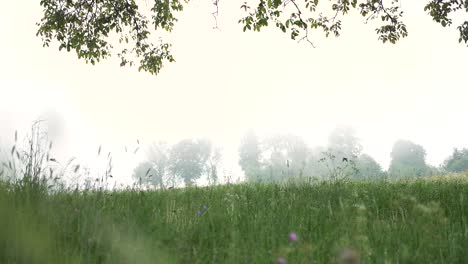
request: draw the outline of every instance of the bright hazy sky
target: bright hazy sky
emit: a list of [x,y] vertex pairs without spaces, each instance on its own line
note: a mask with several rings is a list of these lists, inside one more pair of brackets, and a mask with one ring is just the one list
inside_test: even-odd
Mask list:
[[[135,146],[137,138],[144,143],[160,140],[176,141],[187,137],[208,136],[226,148],[226,158],[235,164],[239,139],[247,128],[254,128],[260,133],[289,132],[304,137],[311,146],[325,144],[329,133],[337,124],[354,126],[366,152],[387,168],[392,145],[396,139],[408,139],[426,147],[428,163],[438,165],[456,147],[468,147],[468,108],[465,104],[468,97],[468,47],[459,43],[456,27],[444,29],[423,12],[423,1],[403,1],[403,9],[410,36],[395,45],[381,44],[373,29],[379,24],[378,20],[366,25],[361,17],[353,16],[343,22],[342,37],[325,39],[318,33],[312,36],[317,48],[313,48],[305,42],[299,44],[274,28],[258,33],[243,33],[237,21],[243,15],[239,7],[244,0],[220,0],[219,30],[214,30],[211,1],[197,0],[191,2],[179,16],[180,20],[170,37],[177,62],[166,65],[157,77],[131,68],[120,68],[116,57],[92,67],[78,60],[75,53],[59,52],[57,48],[43,48],[36,32],[35,23],[42,17],[38,0],[4,1],[0,10],[0,101],[1,142],[9,142],[17,128],[24,135],[32,120],[44,115],[55,121],[54,130],[57,150],[63,158],[75,155],[91,160],[101,143],[106,151],[123,152],[123,146]],[[128,175],[137,160],[121,155],[120,173]]]

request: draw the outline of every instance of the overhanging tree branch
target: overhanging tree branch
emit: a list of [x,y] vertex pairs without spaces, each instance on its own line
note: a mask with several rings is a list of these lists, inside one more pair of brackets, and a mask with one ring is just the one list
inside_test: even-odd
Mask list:
[[[60,50],[75,51],[78,57],[89,63],[94,64],[111,56],[114,48],[109,39],[113,33],[120,35],[118,43],[128,45],[117,52],[121,66],[132,66],[136,64],[133,59],[139,59],[138,70],[158,74],[165,63],[175,61],[170,49],[171,45],[161,39],[155,43],[150,41],[152,34],[161,31],[171,32],[177,20],[176,13],[181,12],[189,0],[155,0],[150,10],[151,18],[145,16],[136,0],[41,0],[40,4],[43,9],[43,17],[38,24],[37,35],[42,38],[44,46],[49,46],[52,41],[58,42]],[[340,35],[342,24],[340,17],[348,14],[351,9],[355,9],[368,21],[380,17],[383,24],[375,29],[380,41],[394,43],[408,35],[406,27],[402,20],[403,14],[399,0],[333,0],[322,3],[317,0],[248,0],[241,7],[248,14],[238,21],[244,30],[259,31],[272,23],[283,32],[289,34],[291,38],[300,42],[304,40],[315,47],[310,38],[311,30],[320,29],[327,37],[331,34],[336,37]],[[452,25],[452,20],[449,16],[455,12],[464,11],[468,14],[468,0],[430,0],[424,9],[435,21],[444,27]],[[468,20],[457,27],[460,35],[459,42],[468,43]],[[220,0],[211,0],[215,8],[211,14],[215,20],[214,28],[219,29],[218,20]],[[318,11],[319,3],[322,10],[331,9],[333,14],[327,15]],[[258,2],[256,8],[251,9],[248,3]],[[151,22],[153,29],[149,27]]]

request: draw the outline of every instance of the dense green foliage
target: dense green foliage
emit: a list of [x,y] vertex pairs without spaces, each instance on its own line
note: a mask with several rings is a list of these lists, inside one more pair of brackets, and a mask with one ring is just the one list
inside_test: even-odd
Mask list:
[[468,149],[462,148],[464,149],[458,150],[460,149],[455,149],[450,157],[446,159],[443,165],[444,170],[448,172],[459,172],[468,171]]
[[[0,263],[168,263],[274,263],[278,257],[284,257],[290,263],[334,263],[335,256],[344,249],[352,250],[361,257],[363,263],[465,263],[468,259],[468,183],[465,178],[389,182],[331,182],[281,185],[246,184],[199,188],[190,188],[161,191],[140,191],[136,190],[114,191],[89,190],[85,191],[61,190],[50,191],[40,180],[27,179],[17,183],[0,183]],[[288,232],[297,232],[297,242],[288,241]]]
[[[92,0],[80,0],[76,1],[64,0],[41,0],[40,3],[43,8],[44,16],[38,24],[39,28],[37,35],[42,37],[44,46],[48,46],[54,39],[60,44],[59,49],[74,50],[80,58],[93,64],[110,56],[114,45],[109,40],[112,34],[117,34],[120,43],[130,43],[130,46],[122,48],[118,55],[121,59],[121,66],[135,64],[129,56],[134,55],[140,59],[139,70],[147,71],[156,75],[161,69],[163,61],[175,61],[169,50],[170,44],[161,42],[158,46],[150,42],[149,19],[139,11],[139,5],[133,0],[106,0],[102,1]],[[173,24],[176,20],[172,13],[182,10],[182,3],[177,0],[169,1],[156,1],[151,9],[153,15],[151,20],[154,28],[172,31]]]
[[[165,61],[173,62],[174,58],[170,52],[170,44],[162,41],[156,44],[151,41],[152,31],[172,31],[177,20],[176,13],[182,11],[188,0],[148,1],[124,0],[40,0],[44,16],[38,24],[39,28],[37,35],[42,37],[44,46],[48,46],[53,41],[58,41],[60,49],[73,50],[81,58],[88,62],[95,63],[110,56],[115,44],[111,40],[112,36],[118,36],[120,44],[125,43],[118,54],[121,60],[121,66],[137,64],[132,59],[139,58],[139,69],[155,74],[159,72]],[[245,30],[259,31],[264,27],[274,25],[282,31],[289,34],[292,39],[307,40],[310,44],[309,32],[317,29],[323,31],[327,37],[330,35],[339,36],[342,26],[342,17],[348,14],[354,8],[367,22],[371,20],[381,20],[381,24],[375,29],[379,39],[383,42],[396,43],[399,39],[408,36],[406,25],[403,21],[403,10],[399,1],[365,0],[334,0],[330,1],[308,0],[262,0],[256,1],[248,0],[241,6],[246,12],[246,16],[239,20]],[[455,13],[468,12],[468,0],[429,0],[424,9],[437,23],[445,27],[452,24],[452,17]],[[457,27],[459,34],[459,42],[468,43],[468,20]],[[213,3],[217,10],[221,0],[214,0]],[[251,3],[256,7],[250,8]]]

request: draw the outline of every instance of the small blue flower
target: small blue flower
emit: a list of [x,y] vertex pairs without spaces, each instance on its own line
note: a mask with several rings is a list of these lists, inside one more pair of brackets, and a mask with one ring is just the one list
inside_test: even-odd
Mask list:
[[200,217],[208,210],[208,206],[207,205],[203,205],[202,209],[197,212],[198,217]]

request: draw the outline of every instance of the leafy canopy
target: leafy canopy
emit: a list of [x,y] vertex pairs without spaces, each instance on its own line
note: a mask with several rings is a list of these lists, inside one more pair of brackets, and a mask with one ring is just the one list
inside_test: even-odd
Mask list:
[[[171,62],[175,61],[170,51],[171,45],[160,39],[158,42],[151,41],[151,33],[162,31],[171,32],[177,20],[176,14],[184,9],[189,0],[154,0],[150,1],[120,0],[41,0],[40,4],[43,9],[43,16],[38,25],[37,35],[42,38],[44,46],[49,46],[52,41],[58,42],[60,50],[75,51],[79,58],[93,64],[109,57],[114,52],[113,35],[118,36],[119,43],[124,45],[117,53],[122,66],[138,64],[138,69],[157,75],[166,61]],[[274,25],[295,40],[305,40],[313,44],[308,35],[311,30],[322,30],[326,36],[339,36],[342,26],[341,18],[354,9],[367,21],[381,18],[381,22],[375,30],[380,41],[393,44],[408,35],[406,25],[402,20],[404,14],[399,0],[332,0],[328,1],[310,0],[247,0],[241,7],[247,14],[239,20],[245,30],[259,31],[266,26]],[[468,12],[468,0],[431,0],[426,4],[424,9],[435,21],[444,27],[451,26],[453,13]],[[468,44],[468,20],[457,26],[459,33],[459,41]],[[217,9],[220,0],[213,0]],[[136,64],[133,59],[140,60]],[[257,4],[252,8],[252,2]]]

